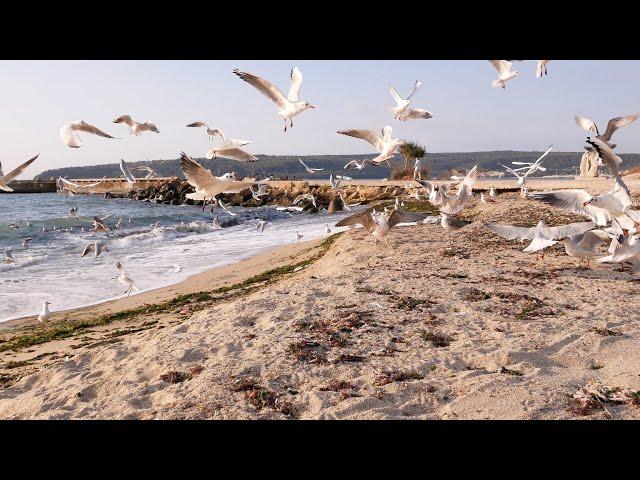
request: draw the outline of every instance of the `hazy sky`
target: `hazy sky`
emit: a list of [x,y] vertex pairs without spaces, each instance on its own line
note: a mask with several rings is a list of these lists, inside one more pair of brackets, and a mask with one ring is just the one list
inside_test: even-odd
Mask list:
[[[487,61],[240,61],[1,61],[0,94],[2,102],[0,158],[6,171],[40,151],[40,159],[23,175],[26,179],[48,168],[118,162],[177,157],[181,150],[200,158],[211,145],[202,129],[185,128],[186,124],[200,119],[224,131],[230,137],[254,140],[248,151],[255,154],[333,154],[370,153],[367,143],[336,134],[337,130],[351,128],[381,129],[385,125],[392,125],[396,137],[420,141],[432,152],[492,150],[543,150],[552,143],[557,151],[581,151],[585,135],[572,121],[574,113],[593,118],[603,131],[609,118],[640,111],[640,61],[553,61],[548,65],[549,75],[542,79],[535,79],[535,60],[514,64],[523,75],[509,82],[505,91],[490,86],[497,73]],[[231,72],[236,67],[268,78],[287,94],[289,86],[289,70],[296,64],[304,75],[300,98],[318,106],[295,117],[293,130],[283,133],[283,120],[277,116],[275,105]],[[424,83],[412,104],[433,111],[434,119],[403,122],[394,120],[390,109],[393,102],[382,74],[405,96],[417,78]],[[86,145],[78,149],[67,148],[59,138],[59,128],[68,122],[82,119],[123,140],[110,140],[88,135],[80,136]],[[640,121],[615,133],[618,153],[640,152]],[[111,123],[120,114],[130,114],[135,120],[155,122],[161,133],[130,136],[125,126]]]

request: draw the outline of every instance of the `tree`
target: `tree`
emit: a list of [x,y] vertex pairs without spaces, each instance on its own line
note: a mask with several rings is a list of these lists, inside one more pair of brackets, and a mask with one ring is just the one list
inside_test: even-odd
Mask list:
[[425,157],[426,151],[424,147],[418,143],[414,142],[404,142],[399,148],[399,153],[404,156],[405,162],[404,169],[407,170],[408,169],[409,161]]

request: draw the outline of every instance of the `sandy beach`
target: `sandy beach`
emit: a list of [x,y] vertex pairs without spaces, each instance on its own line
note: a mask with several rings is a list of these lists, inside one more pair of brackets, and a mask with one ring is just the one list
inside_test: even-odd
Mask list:
[[[325,240],[278,248],[257,257],[193,277],[178,285],[83,309],[58,314],[47,327],[32,327],[27,320],[3,326],[0,359],[0,418],[235,419],[503,419],[640,418],[640,408],[628,401],[583,407],[572,396],[583,387],[601,386],[640,391],[640,325],[637,314],[640,274],[610,265],[581,265],[556,245],[548,250],[541,261],[521,251],[524,245],[497,237],[482,226],[483,221],[529,226],[543,218],[550,226],[581,219],[508,192],[489,205],[474,199],[460,216],[471,221],[448,246],[448,235],[437,223],[394,228],[386,246],[358,230]],[[37,344],[38,331],[88,323],[52,340]]]

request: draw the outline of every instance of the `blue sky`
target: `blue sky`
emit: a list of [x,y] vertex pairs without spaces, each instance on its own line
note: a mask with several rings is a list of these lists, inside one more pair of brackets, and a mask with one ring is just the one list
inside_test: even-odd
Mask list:
[[[572,121],[574,113],[593,118],[603,131],[610,117],[640,112],[640,61],[551,61],[547,78],[535,79],[535,60],[514,64],[523,75],[508,83],[506,91],[490,86],[496,74],[487,61],[303,61],[1,61],[0,96],[2,103],[0,158],[5,171],[39,151],[42,156],[24,175],[29,177],[49,168],[118,162],[121,157],[128,161],[177,157],[181,149],[194,156],[203,156],[210,144],[203,130],[185,128],[186,124],[200,119],[223,130],[230,137],[254,140],[248,151],[255,154],[350,154],[371,152],[367,143],[336,134],[337,130],[349,128],[381,129],[385,125],[392,125],[396,137],[420,141],[432,152],[495,150],[543,150],[552,143],[558,151],[581,151],[585,135]],[[263,76],[287,92],[289,85],[289,69],[296,64],[305,75],[300,98],[318,106],[294,119],[294,128],[285,134],[274,105],[254,89],[231,73],[235,67]],[[423,85],[412,104],[434,112],[433,120],[395,121],[390,110],[393,103],[382,74],[405,96],[417,78]],[[64,123],[82,119],[122,139],[110,140],[84,135],[85,146],[71,150],[61,142],[57,131]],[[124,126],[111,123],[120,114],[131,114],[135,120],[154,120],[161,133],[131,137]],[[640,121],[616,133],[617,153],[640,152]]]

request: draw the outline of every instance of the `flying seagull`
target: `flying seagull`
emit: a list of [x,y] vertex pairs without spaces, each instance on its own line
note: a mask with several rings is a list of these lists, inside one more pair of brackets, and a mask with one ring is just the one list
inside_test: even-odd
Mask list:
[[94,189],[104,182],[104,179],[94,183],[90,184],[81,185],[70,181],[62,177],[59,177],[59,180],[63,186],[62,190],[67,190],[73,193],[77,193],[81,192],[88,193],[97,193]]
[[367,163],[371,163],[371,159],[365,159],[360,163],[359,163],[354,159],[346,164],[343,169],[345,170],[354,169],[360,170],[364,169]]
[[348,136],[361,139],[371,144],[379,155],[373,159],[369,160],[373,165],[378,165],[392,157],[399,145],[405,143],[401,140],[392,138],[392,126],[385,126],[382,130],[382,136],[377,135],[373,130],[361,130],[355,129],[338,131],[337,133]]
[[[543,171],[547,170],[542,166],[542,161],[551,151],[554,145],[550,145],[546,151],[533,163],[525,162],[511,162],[517,165],[525,165],[524,167],[516,169],[511,168],[499,163],[499,165],[505,168],[509,172],[518,178],[517,185],[520,187],[524,186],[525,183],[528,176],[538,171]],[[521,174],[522,170],[525,172]]]
[[101,253],[110,252],[109,248],[106,244],[99,242],[89,242],[85,247],[82,252],[81,257],[83,257],[93,252],[96,259]]
[[[614,132],[621,128],[630,124],[637,120],[640,116],[640,113],[630,115],[621,117],[616,117],[609,120],[605,132],[601,135],[597,126],[596,123],[589,119],[575,115],[574,119],[576,124],[586,131],[595,133],[597,139],[607,143],[612,148],[616,148],[615,144],[609,143]],[[593,150],[588,148],[587,148],[589,150]]]
[[389,89],[392,96],[396,103],[396,105],[393,109],[394,113],[394,118],[401,121],[405,121],[408,119],[421,119],[419,118],[429,119],[433,117],[432,113],[424,109],[414,109],[410,108],[410,100],[422,85],[422,82],[416,81],[410,93],[406,98],[402,98],[393,86],[389,85]]
[[18,176],[29,166],[38,158],[39,154],[36,154],[35,156],[20,165],[8,173],[9,174],[4,175],[1,164],[0,162],[0,190],[11,192],[14,190],[10,187],[8,185],[9,182]]
[[358,225],[362,225],[368,232],[372,234],[377,242],[379,238],[385,238],[391,229],[395,226],[401,223],[410,223],[424,220],[427,216],[409,212],[394,209],[389,212],[375,212],[374,206],[362,212],[360,212],[345,218],[336,224],[336,227]]
[[113,139],[116,138],[106,133],[94,126],[87,123],[83,120],[67,123],[59,131],[60,136],[64,144],[72,148],[80,148],[83,144],[78,135],[78,132],[83,132],[101,136],[105,138]]
[[299,158],[299,161],[303,166],[307,172],[312,174],[317,172],[320,171],[324,170],[324,168],[312,168],[308,166],[303,162],[301,158]]
[[128,184],[135,184],[136,180],[132,173],[130,171],[127,165],[123,159],[121,159],[120,164],[120,168]]
[[252,142],[245,140],[228,139],[208,150],[205,156],[208,159],[214,159],[218,157],[226,158],[244,163],[249,162],[254,162],[259,159],[239,147],[242,147]]
[[592,222],[580,222],[553,227],[548,227],[544,220],[540,220],[536,226],[530,228],[507,225],[491,224],[485,223],[484,226],[494,233],[506,239],[510,240],[519,239],[521,242],[525,240],[532,240],[530,244],[522,251],[527,252],[533,252],[541,250],[555,244],[561,239],[578,235],[595,228],[597,226]]
[[140,122],[134,121],[130,115],[122,115],[115,119],[112,123],[120,123],[124,124],[129,127],[130,133],[137,136],[145,132],[151,132],[160,133],[158,129],[155,124],[150,121]]
[[516,77],[520,73],[512,70],[512,62],[505,60],[489,60],[498,73],[498,79],[494,80],[491,84],[495,87],[502,87],[504,90],[506,87],[506,82]]
[[291,71],[291,86],[287,97],[271,82],[253,74],[234,69],[233,73],[243,80],[251,85],[277,105],[278,109],[278,115],[282,116],[285,123],[284,130],[286,133],[287,127],[287,120],[290,120],[290,127],[293,128],[293,117],[310,108],[315,108],[315,106],[305,101],[299,101],[299,93],[303,78],[301,71],[297,67],[293,67]]
[[216,128],[213,129],[209,127],[207,123],[200,121],[196,121],[198,122],[191,123],[185,126],[195,128],[202,127],[206,129],[206,132],[210,140],[213,140],[214,136],[216,135],[220,136],[225,141],[224,133],[223,135],[222,131]]

